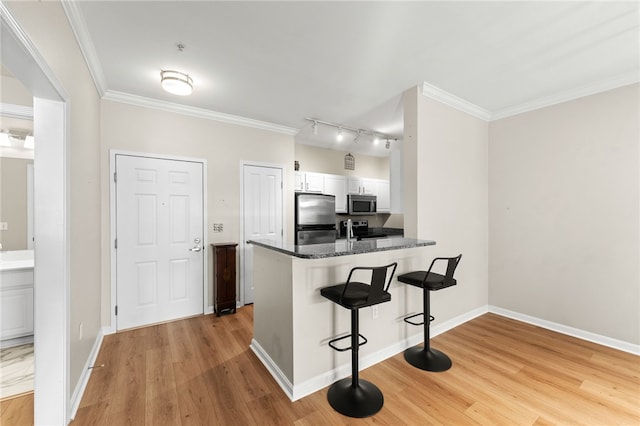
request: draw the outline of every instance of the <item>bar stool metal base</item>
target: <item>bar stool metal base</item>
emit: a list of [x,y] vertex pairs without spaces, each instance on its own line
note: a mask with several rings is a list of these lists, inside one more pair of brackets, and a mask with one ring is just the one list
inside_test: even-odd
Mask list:
[[365,380],[359,379],[359,385],[354,388],[352,378],[345,378],[334,383],[330,386],[327,396],[328,401],[334,410],[346,416],[357,418],[362,418],[374,415],[382,408],[384,400],[383,395],[376,385]]
[[417,346],[415,347],[409,348],[404,351],[404,357],[407,362],[413,366],[420,369],[433,372],[441,372],[450,369],[452,365],[451,359],[444,353],[436,349],[430,348],[426,350],[424,347]]

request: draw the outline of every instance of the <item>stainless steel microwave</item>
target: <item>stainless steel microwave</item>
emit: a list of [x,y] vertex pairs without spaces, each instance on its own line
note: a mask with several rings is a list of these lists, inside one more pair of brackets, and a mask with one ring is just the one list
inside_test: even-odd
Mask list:
[[376,214],[377,208],[377,197],[372,195],[368,195],[348,194],[348,213],[352,215],[367,215]]

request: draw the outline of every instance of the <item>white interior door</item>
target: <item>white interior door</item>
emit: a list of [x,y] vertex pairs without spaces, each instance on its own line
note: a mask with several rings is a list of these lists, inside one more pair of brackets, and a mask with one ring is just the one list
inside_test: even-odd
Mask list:
[[244,237],[242,242],[244,289],[244,304],[253,303],[253,250],[251,245],[247,245],[244,241],[252,239],[267,239],[282,243],[283,237],[283,229],[282,168],[247,165],[243,166],[243,221]]
[[203,243],[203,163],[122,155],[116,155],[116,232],[117,328],[122,329],[160,322],[203,313],[204,248]]

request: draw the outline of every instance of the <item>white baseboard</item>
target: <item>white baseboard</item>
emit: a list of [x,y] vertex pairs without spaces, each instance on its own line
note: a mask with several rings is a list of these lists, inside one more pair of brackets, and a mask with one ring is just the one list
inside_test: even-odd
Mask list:
[[630,343],[572,327],[531,316],[512,311],[492,305],[489,305],[489,312],[506,317],[534,325],[557,332],[595,343],[637,355],[640,355],[640,345]]
[[34,343],[34,335],[32,334],[33,335],[26,336],[0,341],[0,349],[10,348],[13,347],[31,343]]
[[[293,385],[264,350],[256,341],[252,340],[250,347],[274,378],[291,401],[295,401],[322,389],[337,380],[347,377],[351,374],[351,363],[339,366],[327,372],[307,380],[297,385]],[[408,348],[416,345],[422,342],[423,336],[422,328],[415,334],[405,339],[359,359],[360,370],[367,368],[394,356]],[[431,336],[434,337],[483,314],[488,312],[488,307],[485,305],[431,327]]]
[[102,327],[99,331],[91,351],[85,365],[81,376],[71,397],[70,406],[70,413],[69,417],[72,421],[74,419],[80,404],[83,395],[87,385],[95,362],[101,347],[104,335],[109,333],[111,327]]
[[255,354],[267,369],[288,397],[293,401],[293,386],[285,375],[256,340],[252,339],[250,347]]

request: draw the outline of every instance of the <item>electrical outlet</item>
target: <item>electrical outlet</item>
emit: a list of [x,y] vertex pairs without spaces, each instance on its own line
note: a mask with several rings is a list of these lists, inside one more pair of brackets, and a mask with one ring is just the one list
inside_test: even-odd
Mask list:
[[379,315],[379,306],[374,305],[373,307],[372,305],[372,319],[378,319]]
[[224,232],[223,231],[223,224],[218,223],[214,223],[213,226],[213,232],[218,233]]

